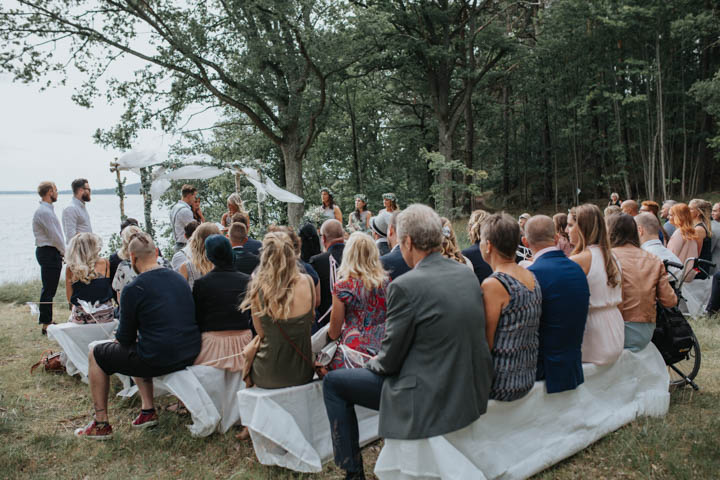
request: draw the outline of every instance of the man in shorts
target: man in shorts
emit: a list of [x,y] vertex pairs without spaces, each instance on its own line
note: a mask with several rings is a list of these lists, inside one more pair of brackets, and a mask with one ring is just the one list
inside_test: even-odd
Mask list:
[[97,345],[89,354],[89,383],[95,411],[94,418],[86,427],[75,430],[75,436],[104,441],[112,437],[112,428],[108,420],[107,407],[110,375],[117,373],[132,376],[139,389],[142,401],[141,413],[132,423],[133,428],[143,429],[157,425],[158,417],[153,404],[153,377],[165,375],[192,365],[201,348],[201,335],[195,319],[195,309],[191,291],[186,280],[178,273],[157,264],[157,250],[151,237],[145,233],[136,233],[128,247],[133,268],[139,275],[124,288],[121,298],[120,319],[115,341]]

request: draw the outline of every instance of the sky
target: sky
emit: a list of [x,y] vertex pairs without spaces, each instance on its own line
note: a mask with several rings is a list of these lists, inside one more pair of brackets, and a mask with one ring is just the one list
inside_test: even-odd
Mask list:
[[[55,182],[60,190],[70,189],[71,182],[77,177],[87,178],[92,189],[115,187],[115,175],[109,171],[109,163],[124,152],[106,148],[94,143],[93,135],[98,128],[108,128],[115,124],[123,112],[122,104],[106,105],[99,99],[91,110],[78,106],[70,99],[73,92],[72,86],[55,86],[40,92],[40,84],[26,84],[13,82],[11,75],[0,74],[0,103],[4,112],[0,118],[0,191],[34,190],[41,181],[49,180]],[[166,149],[177,139],[160,131],[142,131],[133,149]],[[194,118],[187,128],[209,127],[216,119],[214,115],[209,113]],[[120,59],[112,70],[127,72],[137,65],[138,61]],[[131,172],[125,172],[129,184],[139,182],[139,177]],[[70,76],[68,84],[79,84],[81,79],[76,72]]]

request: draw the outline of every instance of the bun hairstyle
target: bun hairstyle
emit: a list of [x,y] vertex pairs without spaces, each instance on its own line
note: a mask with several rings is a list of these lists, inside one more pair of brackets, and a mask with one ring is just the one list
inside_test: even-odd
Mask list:
[[126,227],[122,230],[121,235],[122,244],[121,248],[118,252],[118,257],[123,260],[126,260],[130,258],[130,255],[128,249],[129,245],[135,234],[142,232],[142,231],[139,227],[132,225]]
[[292,291],[292,284],[300,273],[297,264],[296,254],[291,239],[286,232],[277,231],[266,234],[263,241],[259,266],[255,271],[244,299],[239,308],[242,312],[251,309],[253,316],[261,317],[266,315],[277,321],[287,319],[289,315],[293,298]]
[[621,279],[619,268],[611,252],[609,237],[607,231],[605,220],[599,208],[593,204],[585,204],[572,209],[570,214],[575,220],[579,238],[578,243],[575,247],[573,254],[577,254],[585,250],[591,245],[595,245],[599,247],[602,253],[605,265],[607,276],[607,284],[613,288],[620,284]]

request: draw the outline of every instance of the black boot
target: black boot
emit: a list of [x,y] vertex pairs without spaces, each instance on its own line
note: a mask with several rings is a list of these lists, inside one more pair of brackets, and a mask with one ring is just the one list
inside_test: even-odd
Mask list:
[[363,468],[361,467],[362,468],[358,471],[354,472],[346,471],[346,474],[345,479],[348,480],[365,480],[365,477]]

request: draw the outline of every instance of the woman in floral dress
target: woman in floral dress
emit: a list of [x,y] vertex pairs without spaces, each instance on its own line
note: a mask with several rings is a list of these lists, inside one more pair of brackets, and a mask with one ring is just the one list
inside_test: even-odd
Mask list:
[[328,369],[363,367],[364,361],[378,353],[385,331],[386,309],[386,291],[389,279],[381,264],[377,248],[371,237],[358,231],[350,236],[343,253],[342,263],[338,273],[338,279],[333,288],[333,304],[328,335],[329,339],[338,342],[338,347]]

